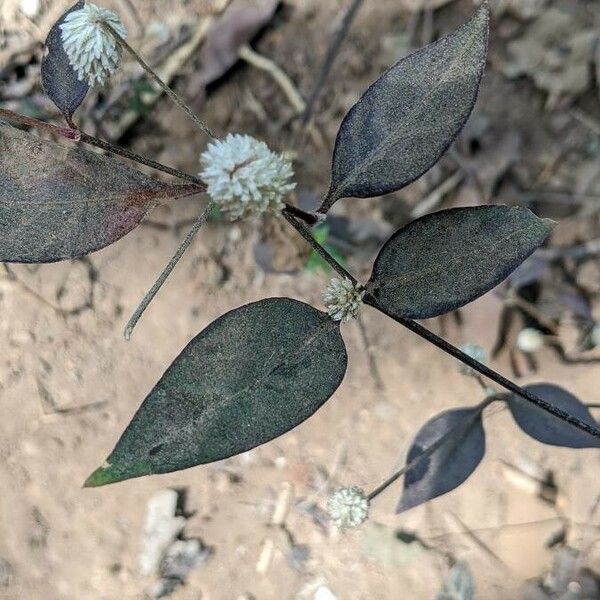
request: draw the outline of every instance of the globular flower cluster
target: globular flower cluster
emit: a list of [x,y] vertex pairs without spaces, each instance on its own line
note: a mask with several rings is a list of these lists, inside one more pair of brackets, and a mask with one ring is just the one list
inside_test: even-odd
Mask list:
[[342,487],[333,492],[328,499],[327,506],[327,511],[330,518],[338,528],[354,528],[359,526],[367,519],[369,510],[369,501],[362,489],[356,486],[350,487]]
[[324,293],[323,298],[327,311],[333,320],[345,322],[357,317],[360,308],[362,304],[365,291],[361,287],[356,285],[349,278],[332,278]]
[[203,169],[199,175],[207,185],[207,193],[220,209],[231,221],[248,217],[257,217],[266,212],[278,212],[284,207],[283,200],[284,196],[295,188],[291,163],[283,157],[271,151],[265,143],[247,135],[237,134],[229,134],[224,140],[211,142],[200,158]]
[[118,68],[121,58],[121,46],[112,34],[102,25],[108,25],[120,36],[125,38],[127,34],[126,30],[116,13],[91,3],[86,3],[83,8],[70,12],[60,26],[63,46],[71,65],[77,73],[79,79],[91,85],[104,85],[107,80]]

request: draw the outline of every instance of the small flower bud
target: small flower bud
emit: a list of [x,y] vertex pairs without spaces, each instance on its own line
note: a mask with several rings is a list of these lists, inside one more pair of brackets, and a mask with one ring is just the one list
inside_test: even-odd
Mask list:
[[363,490],[356,486],[340,488],[334,491],[330,496],[327,502],[327,511],[330,518],[338,528],[356,528],[368,518],[369,502]]
[[540,331],[534,328],[525,328],[519,332],[516,342],[517,348],[523,352],[529,354],[537,352],[544,344],[544,336]]
[[[479,345],[471,343],[467,343],[460,347],[460,350],[471,358],[485,365],[487,361],[487,353],[484,348]],[[476,371],[467,365],[461,363],[459,369],[462,374],[470,376],[476,375]]]
[[256,217],[268,211],[279,212],[283,207],[283,197],[295,188],[291,163],[279,155],[271,151],[265,143],[247,135],[229,134],[224,140],[211,142],[200,158],[203,168],[200,176],[207,185],[207,192],[220,209],[232,220],[248,217]]
[[356,286],[349,278],[332,278],[324,293],[323,298],[328,314],[336,321],[343,321],[345,322],[357,317],[365,291],[360,286]]
[[107,80],[118,68],[121,58],[121,46],[115,38],[102,24],[109,25],[120,36],[125,38],[127,34],[124,26],[116,13],[91,3],[86,3],[83,8],[69,13],[60,27],[63,46],[71,65],[77,73],[80,80],[87,82],[90,86],[99,85],[104,85]]

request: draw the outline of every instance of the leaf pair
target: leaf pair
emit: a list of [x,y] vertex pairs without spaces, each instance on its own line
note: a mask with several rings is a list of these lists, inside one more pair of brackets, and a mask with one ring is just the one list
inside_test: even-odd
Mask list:
[[[338,199],[349,196],[369,197],[395,191],[414,181],[435,164],[463,128],[474,106],[485,65],[489,30],[489,8],[485,2],[462,27],[400,61],[375,82],[349,112],[342,123],[335,144],[330,189],[319,211],[326,212]],[[487,206],[438,212],[415,221],[398,231],[384,246],[377,257],[367,291],[379,307],[396,316],[407,318],[430,318],[459,308],[490,290],[504,279],[547,238],[553,226],[553,222],[540,220],[526,209]]]
[[[263,443],[298,425],[329,398],[340,382],[346,367],[345,350],[337,326],[327,315],[307,305],[288,299],[270,299],[237,309],[214,322],[183,351],[145,401],[108,461],[112,467],[98,471],[88,483],[95,485],[141,475],[185,468],[231,456]],[[400,231],[382,248],[366,291],[394,315],[423,318],[458,308],[497,284],[546,237],[549,226],[524,209],[495,206],[442,211],[415,221]],[[461,483],[460,476],[445,460],[455,450],[466,454],[457,467],[474,469],[484,453],[484,436],[480,421],[474,421],[460,434],[457,448],[447,445],[430,459],[433,472],[442,464],[449,481]],[[467,418],[465,411],[453,411],[423,430],[423,439],[417,437],[412,453],[417,453],[439,431]],[[279,378],[282,356],[287,355],[301,362],[302,368],[285,369],[285,377]],[[289,409],[301,391],[304,409]],[[237,407],[251,389],[248,409]],[[312,378],[316,387],[305,387]],[[463,446],[462,436],[471,443]],[[411,503],[409,491],[406,502]]]
[[[482,421],[483,405],[466,409],[455,409],[444,412],[432,418],[419,430],[407,454],[406,462],[408,466],[404,480],[404,490],[396,512],[402,512],[449,492],[461,485],[475,470],[485,455],[485,434]],[[507,395],[500,400],[506,402],[517,424],[527,435],[545,444],[573,448],[600,448],[599,440],[550,415],[515,395]],[[541,398],[592,426],[598,426],[589,411],[576,397],[560,387],[550,384],[534,384],[524,388]]]

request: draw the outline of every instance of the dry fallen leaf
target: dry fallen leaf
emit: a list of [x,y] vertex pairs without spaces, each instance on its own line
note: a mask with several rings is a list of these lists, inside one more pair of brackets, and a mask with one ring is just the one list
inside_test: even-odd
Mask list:
[[235,0],[214,23],[209,32],[201,53],[201,69],[195,76],[192,85],[199,92],[205,87],[225,74],[238,60],[239,49],[244,45],[250,42],[258,33],[272,18],[280,0]]
[[532,78],[538,88],[548,93],[547,107],[552,108],[563,98],[576,98],[588,89],[591,83],[591,71],[598,34],[592,29],[585,29],[574,15],[555,9],[549,9],[528,27],[523,37],[508,44],[508,51],[511,58],[504,64],[503,71],[508,78],[516,78],[524,75]]

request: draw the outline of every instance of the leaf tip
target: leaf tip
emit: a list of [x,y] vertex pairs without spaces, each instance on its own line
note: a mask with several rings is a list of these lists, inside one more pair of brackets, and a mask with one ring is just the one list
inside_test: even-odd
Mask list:
[[483,16],[486,22],[489,22],[491,15],[491,11],[490,7],[489,0],[482,0],[475,14],[478,16],[480,15]]
[[111,472],[111,467],[110,463],[106,462],[101,466],[94,471],[86,480],[83,485],[83,488],[99,487],[105,485],[118,481]]

